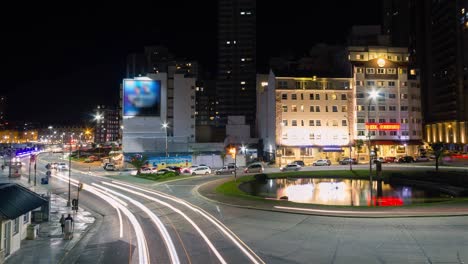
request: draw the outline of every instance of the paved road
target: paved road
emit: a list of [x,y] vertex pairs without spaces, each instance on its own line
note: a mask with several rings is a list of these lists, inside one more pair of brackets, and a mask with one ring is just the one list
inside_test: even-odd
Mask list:
[[[93,234],[83,252],[77,259],[77,263],[120,263],[124,262],[137,263],[263,263],[250,248],[234,235],[231,231],[215,218],[201,209],[169,195],[163,193],[146,191],[124,183],[112,181],[103,177],[96,176],[93,171],[83,170],[83,166],[75,163],[72,166],[71,180],[72,186],[72,199],[76,196],[76,182],[84,183],[84,188],[80,195],[80,204],[104,216],[104,221]],[[63,193],[68,190],[68,171],[53,171],[50,183]],[[59,156],[46,154],[41,157],[38,167],[41,173],[45,173],[45,163],[56,161]],[[121,237],[120,233],[121,225],[123,229]]]
[[[145,205],[161,219],[172,237],[181,262],[186,263],[216,263],[221,262],[196,230],[179,214],[152,199],[161,199],[185,213],[197,224],[227,263],[247,263],[251,261],[233,241],[247,244],[265,263],[468,263],[468,217],[395,218],[377,219],[315,216],[251,210],[212,203],[197,195],[194,190],[198,185],[223,176],[205,176],[150,186],[158,193],[149,193],[143,190],[137,191],[151,196],[145,198],[118,188],[121,184],[116,185],[102,184],[103,178],[73,171],[73,177],[89,184],[94,183],[125,194]],[[107,228],[99,231],[89,244],[79,263],[85,263],[92,259],[114,260],[106,256],[114,252],[128,250],[128,244],[106,244],[107,233],[115,233],[118,228],[116,223],[110,223]],[[159,233],[142,210],[130,205],[128,207],[142,225],[149,247],[150,259],[164,264],[168,255]],[[223,224],[239,237],[239,240],[230,238],[221,229],[192,209],[171,199],[173,197],[180,198],[203,209],[215,218],[215,223]],[[87,206],[96,205],[91,209],[99,211],[104,202],[90,198],[85,202]],[[135,235],[129,235],[129,240],[114,240],[115,243],[122,241],[136,247]],[[334,169],[348,166],[335,166],[309,169]],[[93,261],[93,263],[110,263],[110,261]],[[163,194],[172,195],[164,198]],[[103,241],[98,240],[101,235]],[[94,258],[88,256],[96,254]]]

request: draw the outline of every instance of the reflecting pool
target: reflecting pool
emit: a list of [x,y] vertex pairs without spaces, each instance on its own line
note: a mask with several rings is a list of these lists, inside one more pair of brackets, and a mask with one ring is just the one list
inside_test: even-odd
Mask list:
[[370,189],[369,180],[340,179],[326,178],[284,178],[282,179],[269,179],[264,182],[259,182],[255,181],[243,183],[240,187],[243,191],[250,194],[267,198],[288,200],[294,202],[327,205],[358,206],[367,206],[371,205],[380,206],[398,206],[414,204],[427,203],[444,200],[448,200],[454,197],[437,191],[421,189],[409,186],[385,183],[380,180],[374,180]]

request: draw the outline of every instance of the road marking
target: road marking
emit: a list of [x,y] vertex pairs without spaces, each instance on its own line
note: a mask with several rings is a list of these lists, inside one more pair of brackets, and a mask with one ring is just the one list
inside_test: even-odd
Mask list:
[[187,207],[193,211],[198,213],[213,224],[233,242],[254,264],[266,263],[236,235],[227,227],[221,222],[201,208],[197,206],[191,204],[182,199],[178,198],[159,192],[150,190],[132,185],[127,183],[113,180],[112,182],[120,185],[129,187],[138,190],[153,194],[171,200],[175,202],[183,205]]

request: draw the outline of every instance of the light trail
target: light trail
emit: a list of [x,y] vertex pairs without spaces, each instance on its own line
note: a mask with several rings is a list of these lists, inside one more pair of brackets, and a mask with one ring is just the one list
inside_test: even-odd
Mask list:
[[168,252],[172,263],[179,264],[180,262],[178,255],[173,242],[166,228],[159,218],[145,206],[139,202],[123,194],[117,192],[108,188],[92,182],[92,185],[105,191],[113,194],[123,198],[129,201],[135,205],[147,214],[159,230],[165,243]]
[[274,206],[274,208],[287,210],[291,210],[304,211],[322,213],[331,213],[350,214],[384,214],[389,212],[368,211],[370,212],[364,211],[345,211],[341,210],[341,211],[334,210],[330,210],[312,209],[304,208],[290,207],[278,206]]
[[218,220],[202,209],[196,206],[192,205],[185,201],[181,199],[170,196],[166,194],[138,187],[133,185],[118,181],[111,181],[119,185],[125,186],[148,193],[149,193],[171,200],[175,202],[183,205],[187,207],[193,211],[198,213],[213,224],[233,242],[253,263],[257,264],[264,263],[262,259],[258,256],[238,237],[228,228],[222,223]]
[[105,182],[101,182],[106,185],[107,185],[138,195],[150,200],[154,201],[167,207],[171,209],[183,217],[191,224],[204,240],[212,251],[213,251],[216,256],[221,263],[226,264],[228,264],[227,263],[209,239],[196,223],[180,210],[169,204],[168,203],[155,198],[135,191],[121,186],[110,183]]
[[[134,230],[136,234],[139,260],[139,264],[150,264],[149,252],[145,236],[142,228],[135,216],[124,206],[125,203],[119,199],[116,200],[106,193],[104,193],[100,190],[88,185],[83,184],[83,189],[97,196],[105,201],[115,208],[117,207],[119,209],[125,214],[132,224]],[[67,182],[70,180],[67,177],[55,175],[51,176],[54,177],[62,181]],[[71,184],[78,187],[78,180],[70,179]],[[120,222],[121,226],[121,230],[123,230],[122,223]]]

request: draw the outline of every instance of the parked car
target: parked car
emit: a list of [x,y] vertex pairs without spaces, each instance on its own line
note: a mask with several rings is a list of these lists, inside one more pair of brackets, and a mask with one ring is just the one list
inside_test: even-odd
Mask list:
[[354,158],[345,158],[339,161],[340,166],[341,165],[349,165],[350,163],[353,164],[358,164],[357,160]]
[[209,167],[205,166],[201,166],[197,167],[197,168],[193,170],[191,174],[194,175],[207,175],[212,173],[211,169]]
[[264,169],[262,165],[263,164],[258,163],[254,163],[249,165],[244,169],[244,173],[263,173]]
[[215,174],[217,175],[226,174],[234,174],[236,169],[237,168],[233,165],[226,165],[221,168],[222,169],[215,170]]
[[109,171],[113,171],[117,170],[117,169],[114,164],[110,163],[108,163],[104,166],[104,170]]
[[187,173],[191,174],[193,171],[194,170],[200,166],[197,165],[193,165],[187,168],[183,168],[182,171],[181,169],[182,173]]
[[416,157],[415,161],[418,162],[425,162],[430,161],[429,157],[425,156],[420,156]]
[[159,170],[158,169],[157,174],[164,174],[169,172],[173,172],[175,173],[177,172],[168,168],[164,168]]
[[329,166],[331,165],[331,161],[328,159],[320,159],[318,160],[314,162],[313,161],[313,166]]
[[377,157],[379,158],[374,158],[373,161],[373,163],[378,163],[376,162],[385,163],[385,159],[382,157]]
[[292,164],[296,164],[302,167],[306,166],[305,165],[305,163],[301,160],[297,160],[290,163]]
[[413,157],[411,156],[402,156],[404,157],[400,157],[398,160],[398,163],[411,163],[415,161]]
[[385,163],[392,163],[397,162],[397,158],[395,157],[385,157],[384,160]]
[[144,167],[142,168],[141,168],[140,172],[143,174],[153,174],[158,172],[156,171],[158,171],[156,167]]
[[182,173],[183,168],[178,166],[168,166],[166,167],[178,173]]
[[302,167],[300,165],[293,163],[289,164],[288,164],[285,166],[280,168],[280,171],[297,171],[301,169]]

